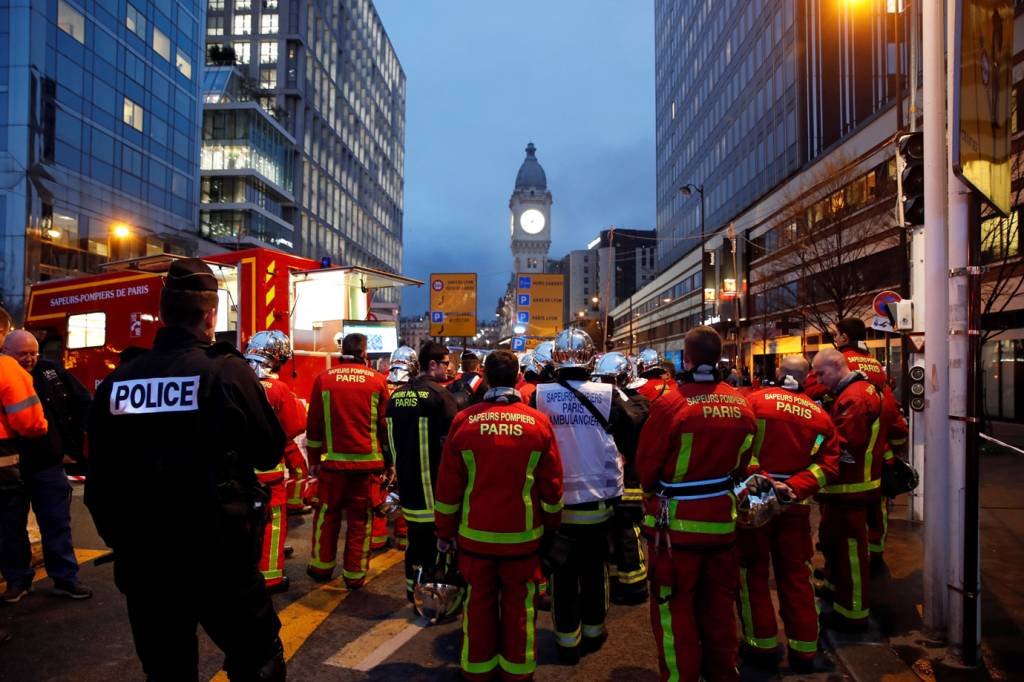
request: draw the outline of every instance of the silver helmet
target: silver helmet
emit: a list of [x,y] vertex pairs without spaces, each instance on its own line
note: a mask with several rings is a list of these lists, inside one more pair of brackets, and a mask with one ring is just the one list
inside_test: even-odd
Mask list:
[[410,374],[415,374],[419,372],[418,359],[418,355],[415,350],[407,346],[401,346],[391,354],[390,359],[389,369],[393,369],[397,366],[406,368]]
[[534,355],[533,351],[527,351],[520,356],[519,359],[520,371],[525,374],[528,371],[534,371]]
[[438,563],[431,572],[425,571],[424,566],[414,566],[413,570],[417,573],[413,591],[413,603],[415,611],[432,625],[456,614],[462,600],[463,588],[457,584],[458,580],[454,564],[454,552],[448,552],[438,556]]
[[256,333],[251,337],[245,351],[244,356],[256,373],[262,378],[279,371],[282,365],[292,357],[291,343],[289,337],[281,331],[273,330],[264,330]]
[[554,341],[544,341],[537,346],[533,352],[533,357],[534,371],[539,374],[544,367],[552,363],[552,354],[554,345]]
[[654,349],[649,347],[640,350],[637,358],[638,370],[640,374],[655,369],[660,369],[661,361],[661,355]]
[[637,378],[635,367],[626,356],[618,352],[608,352],[598,358],[593,373],[594,378],[605,380],[625,388]]
[[556,369],[569,368],[589,368],[593,363],[595,348],[589,335],[583,329],[565,329],[555,339],[552,354],[552,361]]
[[777,495],[772,480],[760,474],[754,474],[741,483],[735,490],[737,497],[737,523],[742,526],[750,528],[756,528],[765,525],[782,510],[782,503]]
[[395,520],[400,517],[402,513],[399,494],[393,480],[382,485],[383,498],[380,503],[375,506],[373,511],[376,516],[386,518],[389,520]]

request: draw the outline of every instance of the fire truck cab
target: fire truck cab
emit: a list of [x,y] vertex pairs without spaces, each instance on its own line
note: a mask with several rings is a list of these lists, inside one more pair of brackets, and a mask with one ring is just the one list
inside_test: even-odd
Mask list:
[[[371,311],[373,293],[382,288],[423,284],[417,280],[377,270],[355,266],[321,268],[319,262],[262,247],[213,255],[205,258],[219,281],[217,338],[243,350],[254,332],[275,328],[291,336],[295,359],[284,368],[281,376],[301,398],[307,398],[315,376],[338,361],[338,335],[357,330],[368,335],[371,356],[389,353],[397,342],[397,319],[379,319]],[[31,285],[25,327],[39,338],[42,355],[66,367],[91,391],[117,366],[121,353],[131,347],[150,348],[160,324],[159,303],[164,275],[176,256],[160,255],[109,263],[104,273]]]

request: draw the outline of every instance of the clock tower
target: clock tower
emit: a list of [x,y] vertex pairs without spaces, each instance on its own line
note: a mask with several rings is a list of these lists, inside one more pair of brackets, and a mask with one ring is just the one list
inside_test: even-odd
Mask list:
[[511,249],[513,257],[513,273],[545,273],[550,245],[550,208],[552,204],[552,193],[547,189],[546,176],[536,157],[536,148],[531,141],[526,148],[526,156],[517,174],[514,190],[509,201],[510,215]]

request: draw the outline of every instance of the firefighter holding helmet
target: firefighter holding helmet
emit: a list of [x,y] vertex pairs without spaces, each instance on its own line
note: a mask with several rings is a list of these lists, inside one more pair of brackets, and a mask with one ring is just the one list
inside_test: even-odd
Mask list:
[[257,479],[270,489],[268,516],[264,529],[259,566],[268,590],[272,592],[283,592],[289,588],[289,579],[284,574],[285,545],[287,530],[286,507],[288,500],[288,490],[285,479],[285,463],[301,461],[303,471],[305,467],[304,457],[294,439],[305,431],[306,413],[304,405],[278,376],[281,368],[292,356],[290,338],[281,331],[258,331],[249,341],[244,356],[255,372],[279,421],[287,439],[282,459],[271,470],[256,470]]
[[668,374],[662,365],[662,357],[654,348],[644,348],[639,353],[637,359],[639,377],[647,381],[639,385],[637,391],[652,403],[675,390],[675,382]]

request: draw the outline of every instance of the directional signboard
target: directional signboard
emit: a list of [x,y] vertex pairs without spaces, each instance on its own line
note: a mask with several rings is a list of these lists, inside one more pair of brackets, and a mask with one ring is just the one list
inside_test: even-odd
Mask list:
[[430,336],[467,337],[475,336],[477,332],[476,302],[477,290],[477,273],[432,273],[430,277]]
[[564,277],[559,274],[529,274],[521,273],[517,275],[516,316],[516,325],[524,328],[523,334],[529,337],[538,337],[553,338],[564,328],[563,310],[564,288]]

